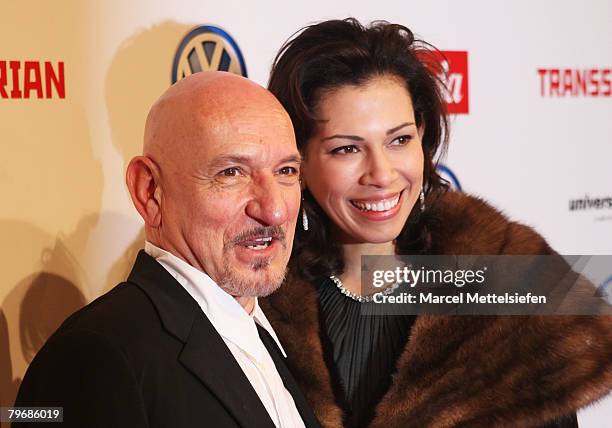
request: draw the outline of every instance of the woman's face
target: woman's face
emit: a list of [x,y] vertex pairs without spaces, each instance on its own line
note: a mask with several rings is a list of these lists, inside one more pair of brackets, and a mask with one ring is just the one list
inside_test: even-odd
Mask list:
[[422,187],[424,158],[421,142],[422,131],[417,128],[411,98],[403,83],[399,79],[384,76],[375,78],[360,86],[345,86],[323,93],[315,110],[319,124],[307,146],[302,171],[303,183],[329,217],[342,243],[381,243],[390,242],[398,236],[412,209],[417,200]]

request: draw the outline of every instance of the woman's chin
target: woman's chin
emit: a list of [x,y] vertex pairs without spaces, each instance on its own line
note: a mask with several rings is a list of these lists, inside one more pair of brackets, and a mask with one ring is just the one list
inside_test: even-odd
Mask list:
[[407,220],[406,216],[402,216],[401,213],[391,221],[385,223],[374,221],[361,225],[359,232],[355,233],[354,237],[365,243],[378,244],[387,243],[395,240],[400,234]]
[[370,230],[364,233],[352,234],[350,241],[354,243],[373,244],[384,244],[392,242],[398,237],[401,232],[401,228],[397,229],[380,231]]

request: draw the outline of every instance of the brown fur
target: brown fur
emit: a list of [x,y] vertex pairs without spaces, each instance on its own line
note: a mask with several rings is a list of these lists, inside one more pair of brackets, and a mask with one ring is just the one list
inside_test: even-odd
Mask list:
[[[399,359],[392,385],[376,409],[376,417],[369,426],[375,428],[410,427],[467,427],[500,426],[527,427],[539,426],[572,412],[606,394],[612,387],[612,317],[562,316],[521,317],[517,316],[418,316],[405,348]],[[315,289],[312,285],[291,277],[278,292],[263,302],[264,309],[288,354],[288,363],[323,427],[342,427],[343,414],[335,398],[319,335],[319,315]],[[508,221],[504,216],[481,200],[458,193],[447,193],[435,204],[430,225],[434,246],[432,254],[547,254],[552,252],[542,237],[528,227]]]

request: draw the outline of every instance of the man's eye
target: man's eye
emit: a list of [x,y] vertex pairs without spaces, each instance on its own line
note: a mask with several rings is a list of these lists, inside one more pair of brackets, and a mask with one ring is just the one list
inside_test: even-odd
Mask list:
[[240,169],[236,167],[233,167],[225,169],[219,173],[223,176],[230,177],[232,177],[240,175],[241,173]]
[[336,154],[340,155],[359,152],[359,149],[354,145],[347,145],[349,146],[344,146],[336,148],[331,151],[331,153],[335,155]]
[[391,141],[390,145],[397,146],[401,146],[406,145],[412,140],[412,136],[410,135],[403,135],[398,137]]
[[298,174],[298,170],[296,168],[288,166],[281,168],[279,172],[282,175],[294,175]]

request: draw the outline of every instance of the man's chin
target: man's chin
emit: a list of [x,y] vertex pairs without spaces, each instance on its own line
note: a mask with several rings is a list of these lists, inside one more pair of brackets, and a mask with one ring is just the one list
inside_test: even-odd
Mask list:
[[285,278],[286,269],[279,269],[278,267],[272,266],[266,260],[254,260],[250,266],[238,269],[226,266],[226,270],[220,285],[225,291],[234,296],[243,297],[241,296],[263,297],[268,296],[279,288]]
[[261,286],[257,288],[258,292],[259,293],[253,297],[266,297],[272,294],[279,289],[282,283],[282,281],[281,281],[277,283],[270,283],[265,286]]

